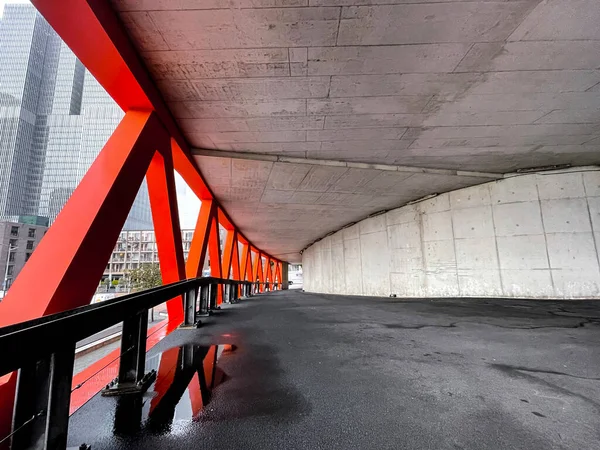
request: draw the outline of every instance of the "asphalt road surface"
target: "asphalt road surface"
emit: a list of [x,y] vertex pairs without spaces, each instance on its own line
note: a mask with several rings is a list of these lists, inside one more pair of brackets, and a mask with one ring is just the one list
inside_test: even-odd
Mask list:
[[165,349],[194,343],[204,353],[214,344],[234,344],[234,350],[220,355],[214,376],[219,378],[211,395],[202,396],[198,411],[198,385],[193,374],[160,376],[152,391],[130,405],[138,414],[127,413],[115,414],[119,400],[96,396],[71,418],[69,445],[91,444],[93,449],[388,449],[541,449],[600,449],[600,303],[592,301],[535,301],[488,299],[417,299],[411,300],[307,294],[299,291],[280,291],[259,296],[225,308],[198,331],[175,331],[149,352],[149,365],[167,361]]

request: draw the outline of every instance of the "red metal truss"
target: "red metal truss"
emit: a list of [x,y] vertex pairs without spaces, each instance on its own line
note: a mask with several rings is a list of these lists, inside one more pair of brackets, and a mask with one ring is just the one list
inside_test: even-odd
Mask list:
[[[0,327],[81,306],[89,302],[93,295],[144,177],[147,178],[163,283],[201,276],[207,250],[210,257],[212,276],[222,277],[222,267],[235,278],[264,282],[270,261],[275,259],[253,246],[219,205],[203,177],[183,136],[109,1],[99,0],[31,0],[35,6],[91,73],[125,112],[125,116],[98,156],[0,304]],[[184,263],[173,170],[178,172],[202,203],[187,262]],[[12,410],[15,374],[0,378],[0,428]],[[234,234],[227,262],[223,260],[219,238],[219,224]],[[169,328],[182,321],[181,298],[168,301]],[[243,245],[241,261],[237,242]],[[262,256],[267,257],[267,268],[263,267]],[[222,289],[218,294],[218,303],[222,302]],[[253,264],[252,251],[256,256]]]
[[242,245],[242,253],[240,269],[241,271],[240,276],[241,280],[246,281],[252,281],[252,266],[250,246],[247,242]]
[[[160,150],[164,153],[156,152],[151,162],[146,176],[148,185],[148,190],[161,273],[163,285],[186,279],[186,273],[183,252],[173,166],[171,152],[170,140],[167,135],[164,140],[164,147]],[[183,299],[179,296],[167,302],[167,308],[169,320],[179,322],[183,319]]]
[[[0,304],[0,327],[82,306],[90,301],[100,280],[125,220],[159,143],[164,136],[164,130],[153,112],[128,111],[37,248],[15,281],[7,295]],[[0,435],[4,437],[9,429],[16,383],[16,373],[0,378]]]
[[265,273],[265,281],[267,281],[270,283],[274,282],[273,277],[273,272],[271,266],[271,260],[268,256],[265,259],[266,266]]
[[77,307],[89,303],[101,278],[123,225],[157,147],[164,130],[153,113],[130,111],[124,117],[23,269],[0,305],[0,327]]
[[[67,44],[77,57],[125,112],[135,109],[140,110],[153,110],[172,139],[173,155],[173,163],[175,168],[195,194],[203,201],[215,198],[201,174],[182,134],[131,41],[125,29],[108,1],[100,0],[32,0],[34,5]],[[225,210],[220,210],[218,219],[220,224],[227,229],[237,229]],[[250,243],[239,229],[238,238],[241,243]]]
[[283,263],[281,262],[277,262],[277,282],[279,285],[279,289],[282,289],[283,287],[282,281],[283,283],[282,275]]
[[242,280],[241,273],[239,253],[239,248],[238,235],[236,231],[233,247],[232,258],[231,262],[232,270],[232,279],[240,281]]
[[186,273],[188,278],[192,278],[201,276],[205,260],[211,226],[214,221],[216,213],[216,203],[212,200],[203,200],[201,206],[195,229],[190,247],[186,264]]
[[[239,244],[237,235],[237,231],[234,239],[232,256],[231,265],[231,271],[232,271],[231,275],[232,279],[240,281],[242,280],[241,275],[239,253]],[[242,287],[241,285],[237,287],[237,292],[238,296],[242,296]]]
[[224,248],[223,253],[222,267],[223,271],[223,278],[229,278],[232,266],[233,254],[234,248],[237,247],[237,238],[235,230],[228,230]]
[[281,289],[281,278],[280,263],[275,261],[274,265],[273,276],[273,282],[277,284],[278,285],[278,289]]
[[259,252],[255,252],[254,257],[254,259],[252,265],[252,281],[262,281],[262,261],[261,256]]
[[[210,227],[208,246],[211,275],[212,277],[221,278],[222,274],[221,261],[222,257],[221,252],[219,226],[217,219],[213,217]],[[221,305],[223,298],[223,286],[219,284],[217,287],[217,305]]]

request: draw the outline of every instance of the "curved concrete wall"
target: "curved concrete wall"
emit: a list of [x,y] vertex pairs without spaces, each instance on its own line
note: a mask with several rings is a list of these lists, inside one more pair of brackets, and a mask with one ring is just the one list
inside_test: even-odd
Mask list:
[[367,219],[316,242],[303,252],[304,290],[312,292],[363,295],[410,297],[487,296],[558,298],[600,297],[600,273],[598,247],[600,243],[600,174],[595,166],[572,171],[518,176],[447,193]]

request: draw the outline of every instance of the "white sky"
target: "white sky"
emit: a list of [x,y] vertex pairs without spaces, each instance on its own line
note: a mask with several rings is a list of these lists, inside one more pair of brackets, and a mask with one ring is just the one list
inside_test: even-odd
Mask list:
[[180,221],[180,227],[183,229],[194,229],[196,224],[200,208],[200,201],[198,198],[187,185],[177,172],[175,172],[178,208]]
[[17,3],[30,3],[30,1],[28,0],[0,0],[0,18],[2,17],[5,3],[6,4]]

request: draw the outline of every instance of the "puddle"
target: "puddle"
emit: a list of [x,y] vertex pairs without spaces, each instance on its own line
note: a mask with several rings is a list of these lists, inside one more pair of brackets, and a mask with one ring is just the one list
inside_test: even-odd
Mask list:
[[139,433],[162,434],[170,433],[175,424],[197,420],[211,400],[212,392],[218,385],[226,381],[227,376],[218,366],[217,362],[223,355],[235,351],[235,345],[198,346],[192,344],[169,349],[147,360],[145,371],[156,370],[157,378],[145,394],[124,396],[117,399],[114,412],[113,431],[114,435],[123,437],[135,435]]

